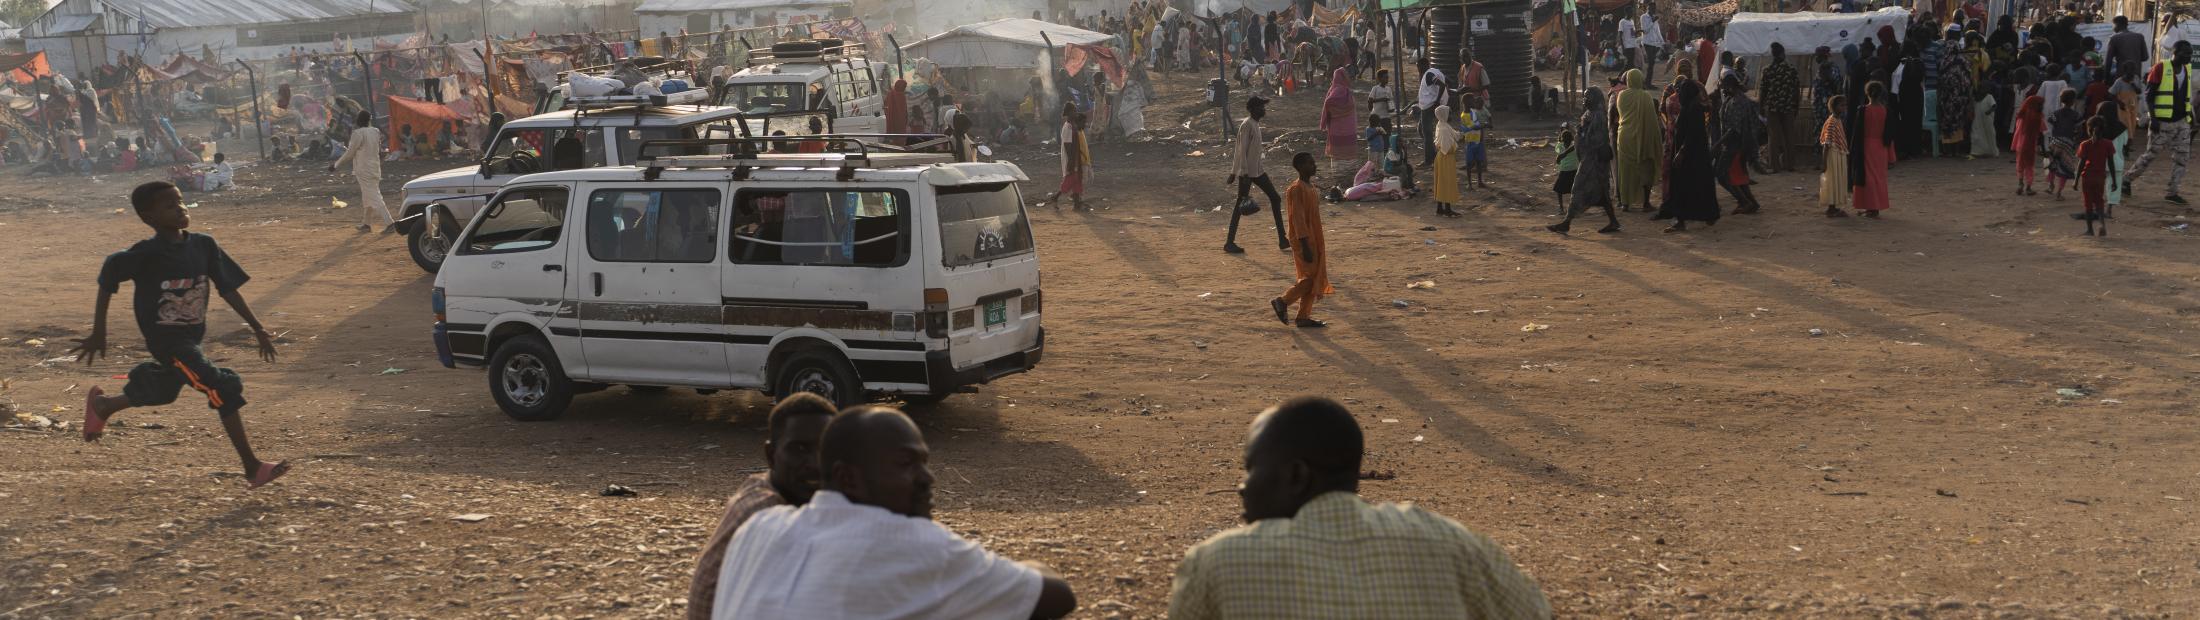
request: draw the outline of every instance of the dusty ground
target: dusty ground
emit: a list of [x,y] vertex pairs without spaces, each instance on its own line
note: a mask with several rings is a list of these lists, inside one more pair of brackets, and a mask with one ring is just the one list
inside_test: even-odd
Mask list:
[[[1547,151],[1497,149],[1491,189],[1471,191],[1467,218],[1433,219],[1426,199],[1326,209],[1338,295],[1320,307],[1334,328],[1304,333],[1271,323],[1263,301],[1288,285],[1289,260],[1264,245],[1266,213],[1246,228],[1248,256],[1221,254],[1224,159],[1209,124],[1181,130],[1195,80],[1165,86],[1153,143],[1098,145],[1097,215],[1034,209],[1046,267],[1051,348],[1044,366],[918,416],[935,450],[942,520],[998,551],[1062,567],[1080,593],[1084,617],[1160,617],[1181,551],[1233,522],[1241,435],[1252,412],[1285,396],[1309,392],[1344,399],[1362,418],[1369,444],[1367,497],[1424,503],[1502,541],[1567,617],[1792,615],[1998,617],[2189,616],[2196,600],[2200,454],[2194,421],[2200,244],[2173,226],[2200,214],[2159,203],[2161,174],[2146,179],[2109,240],[2077,236],[2076,200],[2011,196],[2006,161],[1933,160],[1894,169],[1896,207],[1885,221],[1825,220],[1813,209],[1814,174],[1764,176],[1765,215],[1731,217],[1713,229],[1668,236],[1634,213],[1622,235],[1552,236]],[[559,422],[516,424],[494,410],[480,372],[437,368],[427,336],[429,279],[410,264],[396,238],[353,233],[348,178],[276,165],[248,169],[237,192],[197,197],[196,220],[255,275],[245,294],[283,341],[278,363],[259,362],[230,314],[218,312],[209,352],[247,377],[250,426],[265,456],[294,459],[293,475],[248,494],[211,412],[188,404],[127,412],[99,445],[75,438],[81,396],[144,358],[126,307],[114,308],[116,358],[87,368],[55,359],[86,331],[100,257],[145,235],[121,197],[138,178],[0,180],[0,253],[11,303],[0,323],[5,402],[73,427],[0,431],[0,617],[663,617],[679,611],[692,558],[736,477],[760,468],[764,402],[757,395],[588,394]],[[1313,92],[1279,101],[1270,128],[1279,178],[1290,150],[1312,150]],[[1011,149],[1043,195],[1055,180],[1051,153]],[[1501,120],[1500,136],[1545,137],[1551,126]],[[444,164],[392,165],[392,192],[403,178]],[[606,484],[634,486],[640,497],[599,497]]]

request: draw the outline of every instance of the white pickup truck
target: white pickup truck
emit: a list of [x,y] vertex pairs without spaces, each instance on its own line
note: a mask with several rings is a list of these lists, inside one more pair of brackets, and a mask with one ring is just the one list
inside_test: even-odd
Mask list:
[[[451,237],[474,216],[487,197],[518,176],[544,172],[633,164],[642,142],[652,140],[712,138],[712,126],[730,131],[739,109],[705,105],[654,105],[645,98],[606,98],[568,103],[570,108],[511,121],[501,127],[478,164],[425,175],[406,183],[401,194],[400,231],[407,234],[411,257],[418,266],[429,273],[437,273],[450,247]],[[444,204],[446,215],[428,214],[428,204]]]

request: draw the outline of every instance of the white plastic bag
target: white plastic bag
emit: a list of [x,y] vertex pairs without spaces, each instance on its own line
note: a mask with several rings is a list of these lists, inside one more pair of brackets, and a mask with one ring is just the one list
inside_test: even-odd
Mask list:
[[569,97],[597,97],[610,95],[625,87],[624,83],[618,80],[581,74],[574,74],[568,77],[569,87]]

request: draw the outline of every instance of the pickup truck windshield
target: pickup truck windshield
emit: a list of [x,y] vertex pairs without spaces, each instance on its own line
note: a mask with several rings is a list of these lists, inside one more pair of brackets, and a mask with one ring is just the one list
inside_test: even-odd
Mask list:
[[753,83],[731,84],[719,104],[737,108],[748,114],[763,114],[803,109],[806,102],[807,90],[805,84],[793,82],[774,82],[770,83]]

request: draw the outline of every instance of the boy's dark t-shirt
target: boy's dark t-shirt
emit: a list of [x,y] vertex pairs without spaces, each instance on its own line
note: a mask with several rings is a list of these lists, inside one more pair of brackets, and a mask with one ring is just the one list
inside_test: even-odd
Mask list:
[[136,283],[133,301],[136,320],[150,350],[157,352],[180,346],[195,346],[203,340],[205,333],[205,316],[212,292],[231,292],[247,282],[250,278],[218,245],[210,236],[187,232],[181,240],[169,241],[156,237],[139,242],[127,250],[110,255],[103,265],[98,280],[102,293],[113,294],[125,280]]

